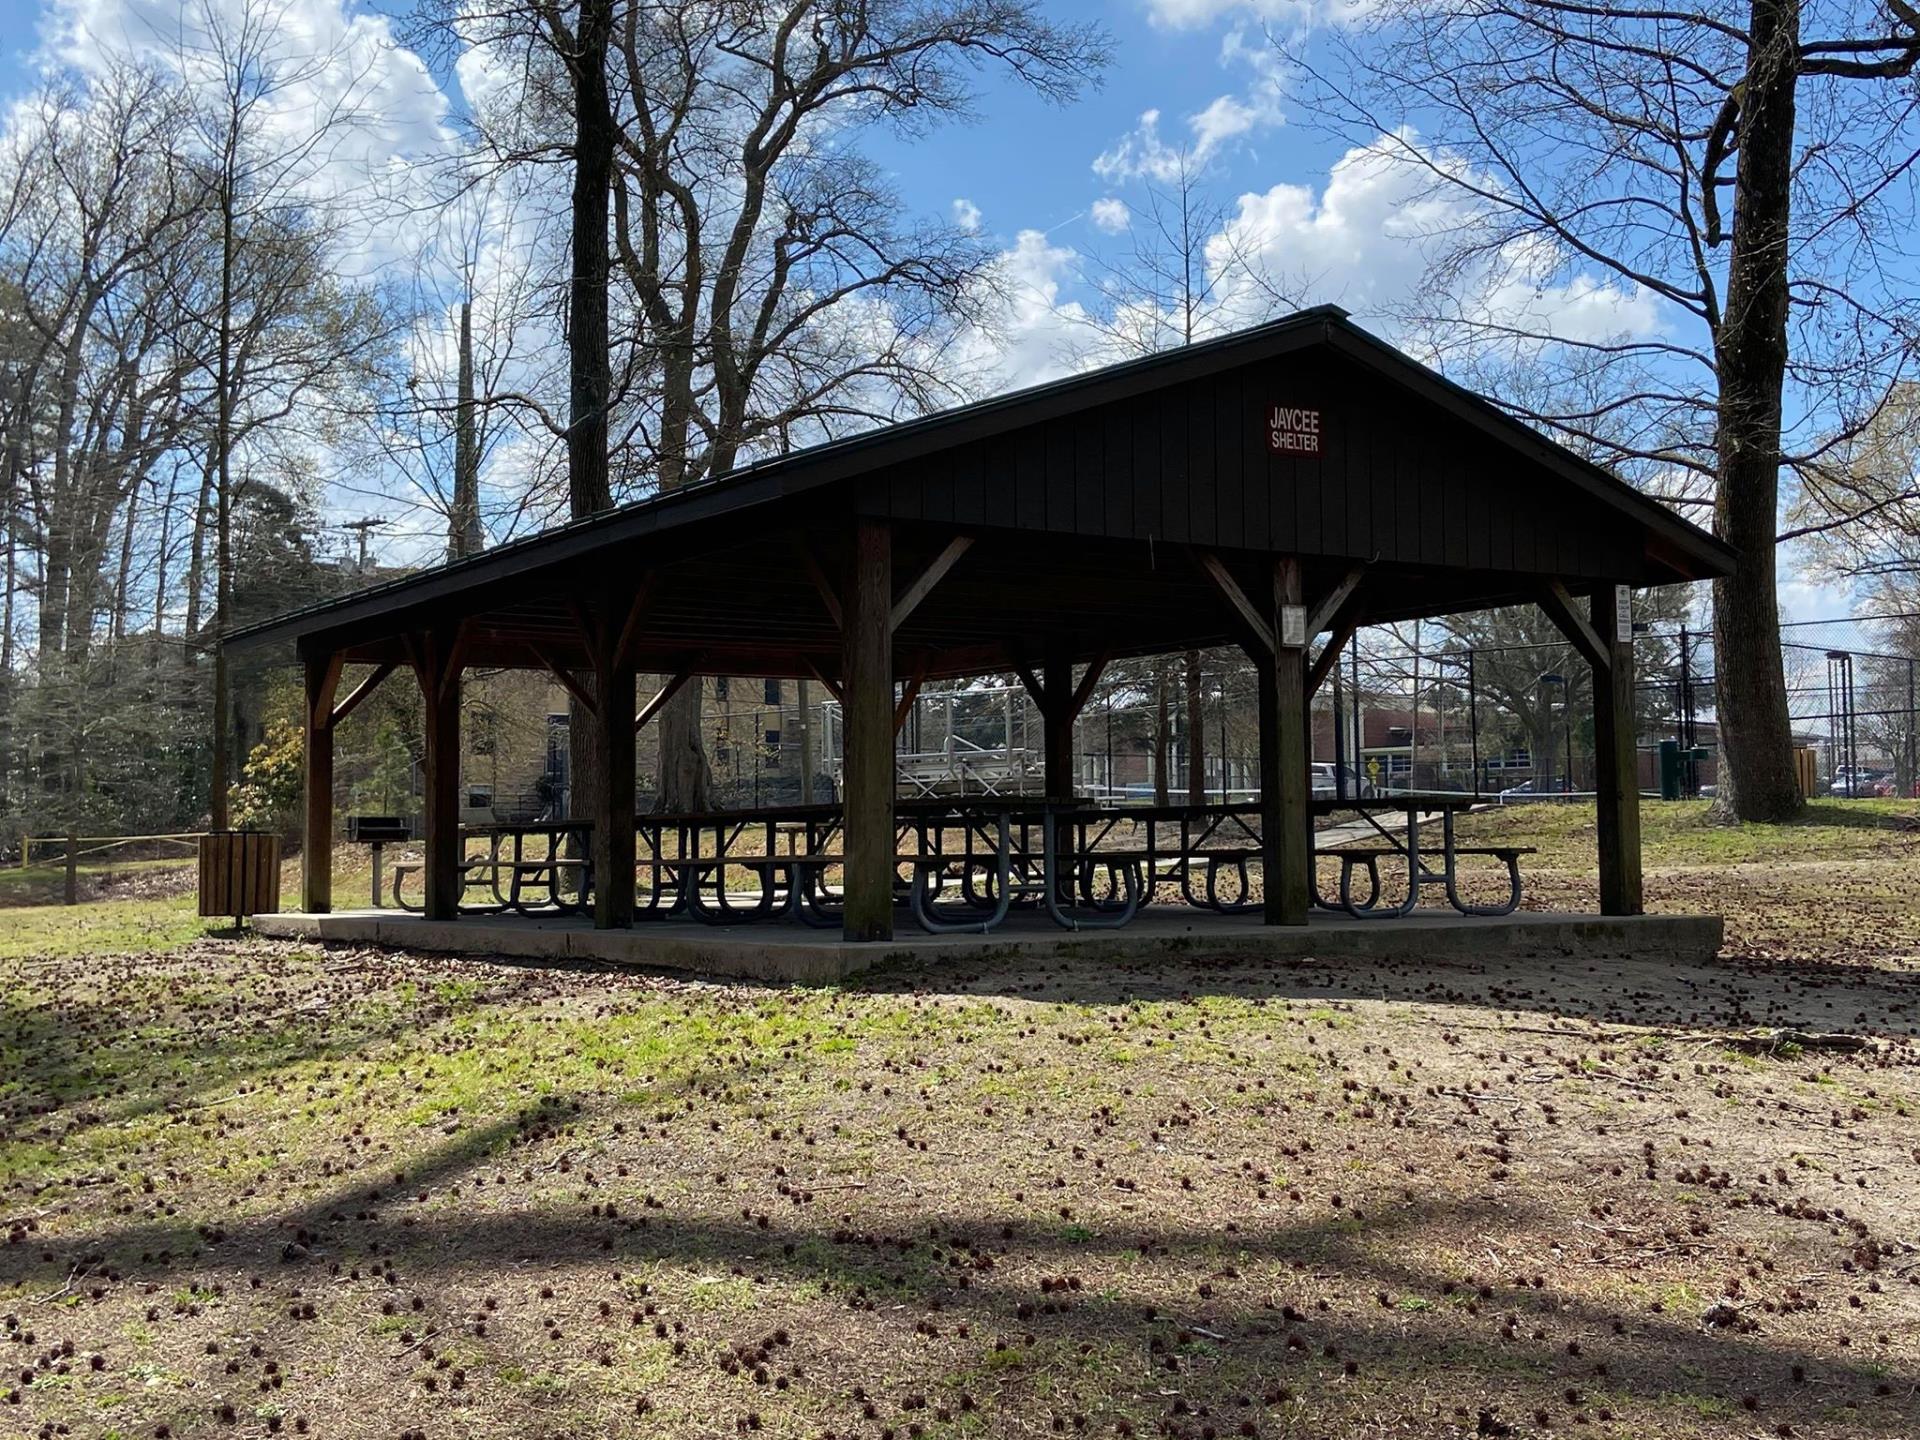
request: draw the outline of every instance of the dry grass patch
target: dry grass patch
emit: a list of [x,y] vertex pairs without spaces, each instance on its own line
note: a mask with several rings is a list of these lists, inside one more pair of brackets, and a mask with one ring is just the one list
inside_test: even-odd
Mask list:
[[[847,991],[708,985],[626,974],[204,940],[162,955],[0,958],[0,1434],[401,1436],[774,1435],[900,1440],[969,1435],[1368,1436],[1914,1436],[1920,1378],[1920,1123],[1910,914],[1886,915],[1843,947],[1784,920],[1834,892],[1817,864],[1765,874],[1711,861],[1658,872],[1655,903],[1677,905],[1707,882],[1743,937],[1724,964],[1696,969],[1549,959],[1455,967],[1211,962],[896,973]],[[1755,1027],[1852,1031],[1874,1042],[1861,1052],[1733,1049]],[[1542,898],[1579,873],[1544,856]]]

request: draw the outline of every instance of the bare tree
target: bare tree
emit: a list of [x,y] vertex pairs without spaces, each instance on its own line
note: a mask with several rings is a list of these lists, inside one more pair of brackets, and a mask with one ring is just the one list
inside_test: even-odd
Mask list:
[[[1085,269],[1098,300],[1086,313],[1089,335],[1075,347],[1079,363],[1093,364],[1191,345],[1194,341],[1293,309],[1292,287],[1284,286],[1235,241],[1228,223],[1230,207],[1209,191],[1207,170],[1184,148],[1167,157],[1157,177],[1144,181],[1140,203],[1128,205],[1123,236],[1114,252],[1090,254]],[[1183,673],[1188,804],[1204,803],[1206,793],[1203,654],[1197,649],[1185,653]],[[1155,745],[1164,769],[1170,737],[1159,733]],[[1222,668],[1233,663],[1228,656],[1214,656]]]
[[[193,159],[217,218],[218,284],[202,317],[212,334],[212,408],[203,491],[210,488],[215,528],[215,584],[210,808],[212,829],[226,829],[232,741],[229,668],[223,641],[232,610],[234,455],[245,434],[289,413],[292,403],[318,383],[335,379],[384,329],[363,304],[357,322],[321,353],[300,352],[293,367],[263,364],[269,336],[293,324],[323,285],[322,254],[330,237],[315,215],[330,200],[322,174],[341,132],[362,123],[367,74],[354,71],[345,47],[316,49],[286,22],[291,0],[244,0],[237,10],[204,0],[181,16],[175,64],[193,104],[199,145]],[[278,123],[288,102],[302,106],[297,128]],[[241,283],[250,270],[254,287]]]
[[38,571],[34,588],[38,663],[44,667],[91,646],[113,521],[150,466],[193,423],[182,385],[199,358],[169,299],[195,261],[192,243],[202,203],[197,189],[169,160],[183,133],[186,114],[164,80],[155,74],[124,68],[85,89],[56,79],[15,120],[5,164],[12,194],[0,222],[0,242],[20,321],[9,459],[24,493],[23,513]]
[[[1913,96],[1896,81],[1920,62],[1920,27],[1906,1],[1729,0],[1675,10],[1581,0],[1475,0],[1443,8],[1396,0],[1351,33],[1327,38],[1328,64],[1290,45],[1320,120],[1415,176],[1425,198],[1445,201],[1431,230],[1432,282],[1406,317],[1455,365],[1531,377],[1534,399],[1516,408],[1594,454],[1643,475],[1689,470],[1708,487],[1718,532],[1742,552],[1739,573],[1714,585],[1724,761],[1719,807],[1733,818],[1777,819],[1799,809],[1779,645],[1775,555],[1782,466],[1808,487],[1829,484],[1832,447],[1871,418],[1911,357],[1919,310],[1885,268],[1912,226]],[[1559,320],[1544,293],[1594,276],[1608,289],[1582,297],[1639,309],[1641,320],[1608,327]],[[1733,193],[1731,228],[1723,222],[1725,192]]]
[[[546,388],[549,360],[543,352],[542,278],[537,272],[539,235],[528,225],[512,177],[458,174],[454,193],[440,198],[433,235],[414,258],[411,288],[402,306],[408,321],[405,358],[361,416],[355,454],[364,465],[403,478],[419,504],[443,519],[448,559],[460,559],[518,531],[529,513],[539,520],[550,507],[565,511],[564,499],[547,504],[548,455],[565,437],[548,430],[517,394]],[[517,436],[534,441],[519,485],[483,487],[483,477],[497,450]]]
[[[459,15],[464,32],[523,59],[520,113],[483,120],[501,157],[565,158],[572,164],[569,464],[572,511],[586,514],[620,497],[667,491],[733,470],[739,461],[938,404],[957,393],[938,361],[954,321],[978,315],[993,257],[984,242],[948,223],[910,223],[883,172],[857,150],[861,130],[879,125],[910,132],[968,111],[974,70],[993,66],[1052,99],[1068,99],[1098,75],[1107,47],[1097,27],[1052,24],[1034,0],[873,0],[856,6],[792,0],[765,7],[704,0],[585,0],[565,5],[536,1]],[[659,803],[678,809],[705,804],[708,769],[700,736],[699,687],[687,687],[661,717]]]
[[1831,484],[1816,490],[1807,486],[1797,497],[1788,521],[1811,553],[1815,567],[1835,577],[1858,581],[1886,607],[1904,611],[1920,608],[1920,382],[1906,381],[1894,387],[1869,423],[1835,450]]

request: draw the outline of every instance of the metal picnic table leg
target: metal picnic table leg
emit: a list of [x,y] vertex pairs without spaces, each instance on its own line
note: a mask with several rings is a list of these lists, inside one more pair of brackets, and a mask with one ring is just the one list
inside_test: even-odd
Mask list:
[[[916,922],[928,933],[989,933],[1006,919],[1011,903],[1011,865],[1007,816],[1003,813],[999,816],[995,864],[996,870],[997,900],[993,910],[986,918],[955,922],[939,919],[933,910],[926,879],[929,864],[923,860],[914,864],[910,900],[911,912]],[[932,864],[942,863],[944,857],[937,857]]]
[[1059,857],[1055,843],[1055,829],[1050,811],[1043,826],[1043,899],[1050,918],[1062,928],[1070,930],[1121,928],[1133,918],[1138,908],[1140,888],[1138,867],[1131,863],[1125,863],[1115,868],[1124,875],[1124,886],[1127,898],[1123,906],[1116,911],[1085,919],[1067,914],[1060,905],[1059,884]]

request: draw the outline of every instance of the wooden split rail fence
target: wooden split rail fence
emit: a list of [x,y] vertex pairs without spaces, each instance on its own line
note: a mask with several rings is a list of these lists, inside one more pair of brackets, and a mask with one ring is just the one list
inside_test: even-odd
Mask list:
[[69,830],[64,836],[22,834],[19,852],[19,869],[30,868],[34,849],[47,850],[58,846],[63,854],[65,873],[64,878],[63,903],[69,906],[79,904],[78,881],[79,862],[82,856],[102,854],[122,847],[139,844],[174,844],[196,848],[204,832],[119,836],[82,836]]

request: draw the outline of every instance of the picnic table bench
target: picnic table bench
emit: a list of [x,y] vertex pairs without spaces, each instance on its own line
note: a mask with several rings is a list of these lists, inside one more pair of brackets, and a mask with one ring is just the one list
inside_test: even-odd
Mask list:
[[[1230,916],[1260,908],[1252,876],[1263,857],[1257,804],[1097,808],[1080,801],[984,797],[902,801],[896,814],[896,899],[928,933],[989,932],[1004,923],[1014,907],[1039,910],[1064,929],[1115,928],[1174,888],[1191,908]],[[783,919],[820,929],[839,926],[841,898],[831,875],[842,866],[842,812],[834,806],[787,806],[760,811],[642,816],[636,822],[639,918],[687,917],[715,926]],[[1536,853],[1529,845],[1457,845],[1453,819],[1480,797],[1460,794],[1398,794],[1349,800],[1317,797],[1309,806],[1314,817],[1353,812],[1366,832],[1314,846],[1314,858],[1339,864],[1335,897],[1324,895],[1317,863],[1311,878],[1314,905],[1361,919],[1403,917],[1416,907],[1424,887],[1443,886],[1448,903],[1463,915],[1496,916],[1511,913],[1522,899],[1521,858]],[[458,869],[473,913],[569,914],[587,908],[593,888],[590,822],[564,820],[466,827],[462,839],[487,841],[484,855],[464,854]],[[1476,903],[1461,893],[1461,860],[1493,859],[1505,870],[1506,892],[1493,903]],[[1380,868],[1385,861],[1403,861],[1409,870],[1405,894],[1388,901]],[[393,901],[403,910],[421,909],[404,898],[402,883],[423,868],[414,861],[393,867]],[[1443,822],[1440,846],[1423,846],[1422,819],[1437,812]],[[1404,833],[1381,822],[1384,816],[1404,817]]]

